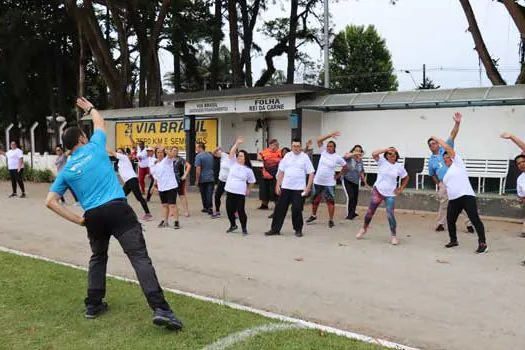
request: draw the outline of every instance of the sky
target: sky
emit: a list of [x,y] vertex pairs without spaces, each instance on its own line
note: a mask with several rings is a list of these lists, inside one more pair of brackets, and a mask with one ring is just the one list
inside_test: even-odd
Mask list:
[[[387,0],[340,0],[330,2],[331,25],[336,33],[342,30],[349,24],[362,25],[374,25],[381,37],[385,39],[392,56],[393,64],[399,81],[399,90],[411,90],[422,81],[422,65],[426,65],[427,75],[435,84],[446,88],[492,86],[483,70],[480,76],[479,62],[471,34],[467,30],[468,25],[459,0],[398,0],[395,6]],[[493,0],[470,0],[482,34],[491,56],[499,60],[500,71],[508,84],[513,84],[519,73],[519,34],[508,13],[503,5]],[[262,15],[264,20],[287,15],[289,4],[287,1],[284,13],[280,5],[274,5]],[[265,37],[259,33],[255,33],[254,41],[260,45],[265,52],[275,44],[275,40]],[[171,54],[162,51],[160,59],[163,74],[172,70],[173,60]],[[256,80],[265,67],[264,56],[253,58],[253,70]],[[323,54],[318,46],[310,45],[304,49],[312,58],[322,60]],[[286,71],[286,54],[273,60],[277,68]],[[229,44],[228,31],[225,25],[225,45]]]

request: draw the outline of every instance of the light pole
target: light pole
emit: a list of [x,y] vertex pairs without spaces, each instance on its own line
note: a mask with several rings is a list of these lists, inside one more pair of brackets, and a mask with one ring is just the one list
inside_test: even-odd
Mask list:
[[416,89],[418,88],[418,86],[411,72],[412,71],[407,70],[403,71],[407,74],[409,74],[413,82]]
[[324,77],[324,87],[328,89],[330,85],[329,68],[329,0],[324,0],[324,64],[325,68]]

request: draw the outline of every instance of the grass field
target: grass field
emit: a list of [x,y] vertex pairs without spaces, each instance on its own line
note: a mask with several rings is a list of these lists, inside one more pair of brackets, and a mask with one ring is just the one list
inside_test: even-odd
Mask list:
[[[110,307],[109,312],[94,320],[86,320],[83,316],[83,298],[85,294],[86,272],[52,263],[1,252],[0,257],[0,349],[201,349],[225,337],[254,327],[278,323],[278,321],[228,307],[169,293],[166,296],[176,314],[184,322],[185,328],[180,334],[153,327],[151,323],[152,312],[148,307],[138,285],[109,278],[107,285],[107,300]],[[385,348],[310,329],[288,329],[249,337],[228,347],[228,349],[327,349],[372,350]]]

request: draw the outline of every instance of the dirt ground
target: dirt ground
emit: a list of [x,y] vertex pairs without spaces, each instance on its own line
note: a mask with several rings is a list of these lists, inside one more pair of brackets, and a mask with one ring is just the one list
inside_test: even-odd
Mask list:
[[[397,213],[400,246],[390,246],[387,220],[383,212],[378,212],[365,239],[357,242],[354,235],[362,223],[365,208],[360,208],[361,217],[352,222],[341,222],[345,208],[337,207],[336,228],[328,229],[326,209],[322,203],[317,224],[305,226],[304,237],[296,239],[288,217],[280,237],[266,237],[262,234],[270,227],[269,211],[257,210],[258,200],[248,201],[249,235],[225,234],[228,224],[224,211],[222,218],[213,220],[200,212],[200,199],[195,192],[189,195],[192,212],[191,218],[181,218],[182,230],[156,229],[157,219],[144,225],[148,248],[163,286],[220,298],[248,305],[426,349],[525,349],[525,333],[523,326],[525,311],[525,268],[518,263],[525,258],[525,238],[519,238],[520,224],[485,220],[490,252],[485,255],[473,254],[477,244],[476,235],[459,233],[460,247],[447,250],[442,247],[447,242],[447,234],[433,232],[434,214]],[[28,184],[28,199],[7,199],[11,186],[6,182],[0,182],[0,245],[79,265],[86,266],[90,253],[84,229],[62,220],[44,207],[43,202],[48,185]],[[135,278],[133,271],[117,242],[112,241],[108,273]],[[152,214],[159,214],[159,201],[156,196],[151,204]],[[143,213],[134,198],[129,199],[138,214]],[[309,216],[310,205],[306,205],[304,216]],[[117,297],[108,290],[109,299]],[[79,304],[84,299],[79,295]]]

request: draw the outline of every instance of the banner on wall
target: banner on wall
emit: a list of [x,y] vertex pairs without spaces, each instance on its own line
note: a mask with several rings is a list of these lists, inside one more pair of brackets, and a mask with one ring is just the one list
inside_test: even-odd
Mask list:
[[296,109],[296,99],[295,95],[269,95],[246,98],[222,99],[199,101],[189,101],[185,102],[185,115],[200,115],[213,114],[234,113],[273,112],[291,110]]
[[[116,148],[131,148],[132,144],[129,136],[132,135],[135,142],[144,141],[145,145],[153,147],[159,144],[165,147],[170,147],[177,146],[180,151],[185,151],[185,139],[184,122],[182,118],[173,120],[147,120],[123,122],[117,122],[115,126],[115,140]],[[206,146],[206,150],[211,150],[217,147],[218,141],[218,119],[199,119],[195,121],[196,135],[197,142],[203,142]]]

